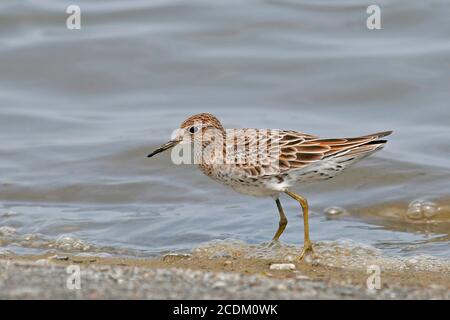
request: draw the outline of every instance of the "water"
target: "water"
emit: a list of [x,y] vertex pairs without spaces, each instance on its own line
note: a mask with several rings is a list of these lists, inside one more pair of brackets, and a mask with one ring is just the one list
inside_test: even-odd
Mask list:
[[[0,252],[37,253],[49,251],[100,254],[150,256],[168,251],[189,250],[218,239],[260,244],[270,240],[278,224],[278,214],[273,200],[253,198],[236,194],[203,176],[195,167],[172,165],[168,153],[150,160],[145,157],[153,148],[165,141],[185,117],[198,112],[212,112],[220,118],[226,127],[258,127],[294,129],[326,137],[351,136],[391,129],[395,131],[386,148],[334,180],[298,188],[311,201],[311,238],[316,241],[354,241],[396,256],[426,254],[450,258],[450,164],[449,160],[450,112],[450,26],[448,1],[381,1],[383,30],[369,31],[365,26],[367,2],[358,0],[270,1],[75,1],[82,8],[82,31],[72,31],[65,29],[66,9],[73,1],[57,0],[0,2]],[[300,245],[302,241],[302,225],[297,204],[283,197],[289,223],[281,239],[286,243]]]

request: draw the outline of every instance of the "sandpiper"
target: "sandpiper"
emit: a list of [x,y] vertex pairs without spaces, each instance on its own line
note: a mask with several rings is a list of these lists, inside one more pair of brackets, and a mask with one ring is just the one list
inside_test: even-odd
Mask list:
[[[280,194],[284,193],[298,201],[302,209],[304,226],[304,244],[298,259],[303,259],[308,252],[312,252],[313,248],[309,235],[308,210],[308,201],[303,197],[293,192],[291,188],[297,185],[313,181],[331,179],[342,171],[363,158],[383,148],[387,141],[381,138],[390,135],[393,131],[388,131],[350,138],[338,138],[326,139],[296,131],[265,129],[229,129],[225,130],[221,123],[213,114],[203,113],[192,116],[185,120],[172,136],[171,140],[152,152],[149,157],[176,146],[183,149],[183,154],[192,156],[192,163],[197,164],[202,172],[213,179],[232,188],[239,193],[255,196],[271,197],[275,200],[280,219],[278,228],[272,240],[277,241],[287,226],[287,220],[279,198]],[[179,155],[180,153],[173,150],[172,154]]]

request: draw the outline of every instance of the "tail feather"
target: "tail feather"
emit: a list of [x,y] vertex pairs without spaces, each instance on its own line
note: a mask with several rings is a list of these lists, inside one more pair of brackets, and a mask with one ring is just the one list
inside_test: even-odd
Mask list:
[[[371,154],[383,148],[388,141],[382,138],[390,135],[393,131],[386,131],[368,135],[350,138],[338,138],[328,139],[314,138],[307,140],[295,140],[284,145],[281,149],[282,152],[279,157],[280,163],[285,170],[301,169],[304,174],[305,171],[319,171],[322,166],[328,166],[337,172],[345,168]],[[331,175],[323,174],[325,178]]]
[[375,137],[377,139],[388,136],[394,132],[392,131],[383,131],[385,132],[380,132],[372,134],[370,134],[363,137]]
[[354,156],[355,157],[364,157],[371,154],[376,151],[381,150],[388,141],[384,139],[379,139],[390,135],[393,131],[385,131],[364,136],[355,138],[356,142],[352,143],[335,147],[333,151],[328,157],[338,158]]
[[[345,155],[345,156],[359,155],[366,154],[370,154],[383,148],[387,141],[388,140],[376,140],[361,146],[359,146],[349,150]],[[344,156],[344,154],[340,155],[336,155],[339,156],[337,157]]]

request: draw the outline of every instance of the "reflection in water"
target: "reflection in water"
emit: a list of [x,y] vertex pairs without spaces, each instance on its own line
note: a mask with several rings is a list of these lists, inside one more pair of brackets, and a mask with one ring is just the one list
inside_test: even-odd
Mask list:
[[[76,3],[82,8],[82,30],[69,32],[65,25],[65,9],[71,2],[64,0],[21,2],[7,0],[0,3],[0,226],[0,249],[23,253],[51,250],[146,256],[172,250],[188,250],[215,239],[239,239],[252,245],[267,242],[277,227],[277,212],[272,200],[246,198],[214,183],[191,167],[174,166],[166,154],[150,163],[146,158],[149,150],[167,140],[172,130],[187,116],[204,111],[216,114],[227,127],[280,128],[297,130],[326,137],[353,136],[391,129],[395,132],[385,149],[334,180],[297,188],[310,200],[312,209],[311,231],[315,241],[334,241],[348,239],[394,254],[426,253],[449,258],[449,224],[450,164],[448,160],[449,76],[450,52],[448,19],[450,8],[445,1],[385,1],[382,10],[383,31],[370,31],[365,28],[366,3],[359,1],[239,1],[94,1],[81,0]],[[296,205],[287,199],[285,207],[289,223],[282,240],[286,243],[300,245],[302,228]]]

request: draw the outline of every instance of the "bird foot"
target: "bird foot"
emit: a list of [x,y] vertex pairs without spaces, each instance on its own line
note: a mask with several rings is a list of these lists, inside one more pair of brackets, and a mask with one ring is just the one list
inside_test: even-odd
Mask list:
[[273,239],[270,243],[268,243],[266,247],[269,248],[279,247],[281,246],[281,242],[277,239]]
[[314,253],[312,243],[310,241],[306,241],[298,258],[299,261],[303,260],[303,258],[309,253]]

